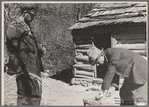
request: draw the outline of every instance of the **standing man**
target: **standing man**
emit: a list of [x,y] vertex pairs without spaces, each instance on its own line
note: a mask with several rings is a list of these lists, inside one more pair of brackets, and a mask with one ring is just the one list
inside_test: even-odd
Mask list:
[[[93,47],[89,50],[88,54],[92,65],[97,64],[95,63],[103,64],[107,64],[107,71],[103,81],[102,88],[102,90],[96,98],[96,100],[99,100],[106,97],[109,93],[109,88],[115,75],[116,74],[120,76],[124,77],[125,81],[124,79],[123,85],[120,90],[121,104],[122,105],[130,105],[147,104],[147,71],[146,67],[147,63],[145,59],[138,54],[133,52],[129,50],[118,48],[109,48],[104,51],[102,51],[96,48],[97,47]],[[93,54],[94,52],[94,56]],[[104,60],[105,59],[107,60]]]
[[42,64],[41,59],[42,50],[38,48],[37,43],[35,37],[32,32],[30,28],[30,23],[34,18],[34,17],[36,14],[38,7],[36,4],[22,4],[21,7],[17,8],[16,11],[17,15],[15,19],[13,19],[11,23],[9,25],[6,31],[7,42],[7,46],[9,55],[9,60],[8,67],[9,69],[8,74],[10,75],[17,74],[16,83],[17,81],[17,95],[18,93],[17,104],[18,106],[25,105],[40,105],[42,89],[41,88],[41,83],[39,83],[37,79],[36,79],[29,75],[31,74],[36,75],[40,77],[41,75],[41,70],[43,73],[43,68]]

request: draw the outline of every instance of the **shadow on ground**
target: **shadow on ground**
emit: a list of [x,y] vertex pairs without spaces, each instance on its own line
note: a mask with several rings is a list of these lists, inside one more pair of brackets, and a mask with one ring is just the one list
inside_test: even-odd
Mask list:
[[51,78],[58,80],[61,80],[62,81],[70,84],[72,77],[73,79],[72,68],[69,69],[65,70],[64,70],[57,74],[50,77]]

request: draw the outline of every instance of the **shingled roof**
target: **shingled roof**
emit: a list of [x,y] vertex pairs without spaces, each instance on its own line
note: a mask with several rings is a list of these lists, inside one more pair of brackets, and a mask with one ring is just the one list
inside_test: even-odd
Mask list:
[[146,9],[147,11],[146,3],[142,3],[144,2],[140,3],[100,3],[95,5],[94,9],[91,10],[90,13],[89,13],[79,20],[79,21],[69,28],[70,29],[78,29],[85,28],[93,26],[111,25],[115,24],[130,23],[146,23]]

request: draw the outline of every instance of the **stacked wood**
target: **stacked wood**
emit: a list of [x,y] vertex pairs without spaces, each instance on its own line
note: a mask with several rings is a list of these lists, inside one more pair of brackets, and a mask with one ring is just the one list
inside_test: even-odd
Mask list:
[[90,72],[81,70],[77,70],[76,68],[73,69],[73,73],[77,78],[77,76],[81,77],[79,76],[86,76],[93,77],[94,76],[94,72]]

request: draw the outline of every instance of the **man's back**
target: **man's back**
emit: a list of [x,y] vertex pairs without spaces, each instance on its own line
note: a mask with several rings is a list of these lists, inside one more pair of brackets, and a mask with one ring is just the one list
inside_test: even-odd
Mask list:
[[147,79],[147,72],[146,65],[147,63],[145,59],[138,54],[126,49],[120,48],[108,48],[105,52],[106,55],[109,61],[109,63],[115,64],[116,69],[117,73],[118,74],[124,77],[128,78],[129,75],[131,71],[133,72],[134,80],[135,82],[139,84],[143,84]]

